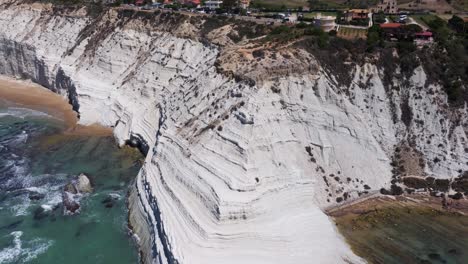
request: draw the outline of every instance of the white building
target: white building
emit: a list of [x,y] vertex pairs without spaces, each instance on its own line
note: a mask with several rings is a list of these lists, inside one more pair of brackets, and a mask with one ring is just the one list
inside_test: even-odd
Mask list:
[[210,1],[205,1],[205,7],[206,7],[212,10],[217,9],[219,9],[221,7],[222,3],[222,1],[218,1],[208,0]]
[[313,22],[314,26],[319,27],[323,30],[323,31],[328,32],[334,29],[335,29],[336,25],[335,21],[336,19],[336,17],[332,16],[322,16],[319,12],[314,18]]

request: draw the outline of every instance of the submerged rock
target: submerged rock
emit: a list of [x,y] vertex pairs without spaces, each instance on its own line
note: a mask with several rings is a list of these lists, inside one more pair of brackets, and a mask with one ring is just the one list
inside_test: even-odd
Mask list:
[[34,220],[41,220],[47,217],[48,216],[48,212],[42,207],[38,207],[34,212],[33,216]]
[[30,192],[28,197],[29,197],[30,200],[35,200],[35,201],[43,199],[45,196],[46,195],[41,193],[35,192]]
[[16,229],[24,220],[22,219],[20,220],[18,220],[3,226],[0,226],[0,229],[8,229],[6,230]]
[[109,194],[106,198],[101,201],[102,204],[107,208],[112,208],[115,204],[115,200],[116,202],[119,198],[119,196],[114,194]]

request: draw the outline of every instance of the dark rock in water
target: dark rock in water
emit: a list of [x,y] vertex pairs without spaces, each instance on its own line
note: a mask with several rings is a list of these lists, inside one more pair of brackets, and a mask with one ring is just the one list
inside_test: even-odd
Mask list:
[[460,253],[456,250],[458,249],[452,249],[448,250],[448,253],[453,255],[457,255]]
[[73,194],[77,194],[78,191],[77,190],[73,183],[67,183],[69,184],[65,185],[64,190],[66,192]]
[[75,233],[74,237],[79,237],[84,234],[88,233],[92,231],[96,225],[97,222],[93,221],[92,222],[88,222],[80,225]]
[[113,198],[112,200],[112,197],[108,196],[106,198],[101,201],[101,203],[105,204],[106,203],[112,202]]
[[432,264],[432,262],[426,259],[423,259],[419,258],[417,263],[422,264]]
[[52,211],[55,211],[60,208],[61,204],[57,204],[53,206],[55,207],[52,208]]
[[74,200],[73,195],[73,194],[67,192],[63,192],[62,195],[64,209],[64,213],[67,214],[74,214],[79,212],[80,205],[79,204],[79,203]]
[[45,209],[41,207],[38,207],[34,212],[33,216],[34,220],[41,220],[47,217],[48,215],[47,211],[45,211]]
[[436,253],[432,253],[428,254],[428,257],[433,260],[440,260],[441,258],[440,254]]
[[91,183],[88,177],[84,174],[80,174],[78,177],[71,182],[64,186],[64,190],[62,193],[62,197],[64,209],[64,213],[74,215],[72,214],[78,213],[80,208],[79,199],[75,199],[77,194],[88,193],[92,192],[93,190]]
[[43,194],[35,192],[30,192],[29,195],[29,199],[32,200],[40,200],[44,198],[45,196],[45,194]]
[[113,197],[109,195],[110,196],[108,196],[100,202],[107,208],[112,208],[114,206],[115,202],[116,199],[117,201],[117,198]]
[[11,223],[4,226],[1,226],[0,229],[6,229],[8,230],[17,228],[24,220],[22,218],[21,220],[15,221]]

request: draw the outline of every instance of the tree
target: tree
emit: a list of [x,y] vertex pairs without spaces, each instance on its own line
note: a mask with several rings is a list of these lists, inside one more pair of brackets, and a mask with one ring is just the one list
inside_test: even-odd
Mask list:
[[428,22],[427,23],[430,28],[434,30],[437,30],[442,28],[445,27],[446,23],[444,20],[437,16],[436,17]]
[[368,51],[372,51],[376,46],[381,45],[382,45],[383,41],[383,34],[382,30],[379,25],[374,25],[368,29],[367,40],[367,49]]
[[454,15],[448,22],[449,27],[456,31],[456,32],[460,34],[464,34],[467,33],[468,29],[468,23],[464,22],[464,20],[463,19],[459,17]]
[[374,14],[373,19],[375,23],[380,24],[385,23],[386,19],[385,21],[385,13],[384,15],[383,11],[380,11],[376,14]]
[[221,8],[222,7],[224,9],[229,10],[233,8],[237,5],[237,0],[223,0]]
[[403,24],[402,29],[409,33],[415,33],[422,32],[423,30],[419,25],[415,24],[406,24],[408,25],[404,25]]

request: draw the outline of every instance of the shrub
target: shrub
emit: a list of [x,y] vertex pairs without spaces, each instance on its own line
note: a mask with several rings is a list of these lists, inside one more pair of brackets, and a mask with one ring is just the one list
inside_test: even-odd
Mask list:
[[423,179],[415,177],[404,177],[403,179],[403,183],[407,186],[411,188],[419,189],[428,187],[427,186],[427,183],[425,179]]

